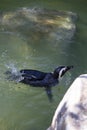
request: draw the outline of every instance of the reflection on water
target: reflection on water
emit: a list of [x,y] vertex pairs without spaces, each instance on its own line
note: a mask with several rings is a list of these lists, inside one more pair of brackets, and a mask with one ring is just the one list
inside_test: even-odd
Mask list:
[[[76,36],[73,40],[69,41],[64,41],[64,42],[56,40],[47,40],[44,36],[40,34],[40,39],[39,39],[35,36],[26,40],[25,40],[19,35],[15,35],[13,32],[9,33],[2,30],[0,33],[0,87],[0,129],[3,130],[44,130],[48,127],[51,122],[52,117],[55,110],[60,100],[63,96],[65,92],[75,77],[83,73],[87,73],[87,65],[86,50],[87,46],[86,33],[87,28],[85,19],[86,19],[85,9],[81,9],[81,5],[77,4],[76,6],[75,2],[69,3],[64,2],[56,1],[56,3],[52,2],[55,4],[50,3],[52,10],[54,7],[58,9],[58,6],[61,10],[65,9],[70,10],[70,5],[72,6],[71,8],[74,12],[79,13],[80,13],[80,19],[77,24],[77,29]],[[7,80],[4,74],[8,69],[8,67],[16,68],[18,70],[26,68],[29,69],[37,69],[43,71],[53,71],[55,67],[59,66],[57,65],[74,65],[74,69],[68,73],[64,77],[59,85],[53,88],[54,102],[50,103],[43,88],[33,88],[20,83],[21,84],[16,84],[12,82]],[[45,2],[47,8],[49,4]],[[25,37],[26,31],[23,34]],[[21,33],[24,30],[20,30]],[[32,41],[33,38],[33,43]]]

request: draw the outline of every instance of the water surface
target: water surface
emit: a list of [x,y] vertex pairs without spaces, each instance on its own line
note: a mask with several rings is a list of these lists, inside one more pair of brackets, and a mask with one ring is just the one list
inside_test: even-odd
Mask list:
[[[33,1],[25,1],[21,0],[21,1],[22,2],[18,1],[5,0],[1,2],[0,7],[2,12],[10,10],[14,10],[21,7],[31,7],[29,8],[36,7],[44,7],[50,9],[63,10],[72,11],[78,14],[77,27],[76,33],[74,38],[71,41],[67,42],[68,41],[64,42],[59,41],[49,42],[41,36],[40,40],[36,38],[32,43],[32,39],[28,40],[27,40],[19,35],[13,34],[15,33],[4,32],[0,32],[0,87],[0,129],[3,130],[46,130],[46,128],[50,125],[52,117],[57,106],[59,102],[68,88],[69,86],[77,76],[83,73],[87,73],[87,60],[86,56],[87,50],[86,52],[87,46],[87,14],[86,16],[87,8],[86,9],[87,2],[84,0],[71,1],[67,0],[63,1],[59,0],[49,1],[50,0],[45,1],[41,1],[37,0],[35,2]],[[6,78],[4,74],[4,72],[10,68],[16,69],[19,70],[25,68],[37,69],[43,71],[53,71],[55,67],[59,66],[57,65],[74,65],[74,69],[67,73],[59,85],[53,88],[54,102],[50,103],[43,88],[35,88],[21,84],[16,84],[13,82],[9,82]]]

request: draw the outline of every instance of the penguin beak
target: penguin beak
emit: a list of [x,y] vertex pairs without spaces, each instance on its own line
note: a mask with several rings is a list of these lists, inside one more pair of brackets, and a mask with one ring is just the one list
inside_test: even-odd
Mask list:
[[63,70],[61,74],[61,77],[69,70],[73,68],[73,66],[66,66]]
[[73,68],[73,66],[67,66],[66,68],[66,72],[67,71]]

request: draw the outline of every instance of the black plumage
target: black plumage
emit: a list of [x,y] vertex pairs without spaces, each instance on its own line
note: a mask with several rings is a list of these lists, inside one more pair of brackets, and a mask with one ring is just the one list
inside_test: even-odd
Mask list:
[[15,80],[15,79],[19,82],[29,85],[33,86],[34,87],[44,87],[48,96],[48,97],[50,100],[51,102],[52,98],[52,93],[51,88],[59,83],[60,78],[69,70],[74,67],[72,66],[61,66],[57,67],[53,72],[44,72],[36,70],[27,69],[23,69],[18,72],[18,75],[14,73],[11,72],[6,74],[10,74],[8,78],[9,79]]
[[23,80],[19,81],[25,84],[28,84],[34,87],[44,87],[50,100],[52,100],[52,93],[51,88],[59,83],[60,78],[70,69],[74,67],[72,66],[61,66],[57,67],[54,71],[55,72],[47,72],[49,73],[39,71],[37,70],[31,70],[27,69],[23,70],[20,70],[21,75],[22,73]]

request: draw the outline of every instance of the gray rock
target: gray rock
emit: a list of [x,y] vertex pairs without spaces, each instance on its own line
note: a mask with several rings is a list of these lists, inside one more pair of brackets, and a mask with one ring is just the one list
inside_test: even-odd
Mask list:
[[46,130],[87,130],[87,74],[82,74],[84,75],[81,75],[77,78],[76,79],[70,87],[64,96],[58,107],[55,112],[54,116],[53,117],[52,123],[51,126]]

